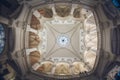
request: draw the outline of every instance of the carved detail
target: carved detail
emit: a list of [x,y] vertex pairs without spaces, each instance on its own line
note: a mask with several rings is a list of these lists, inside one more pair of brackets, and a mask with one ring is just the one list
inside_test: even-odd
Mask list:
[[30,32],[29,35],[29,46],[30,48],[34,48],[38,46],[40,42],[40,39],[38,35],[32,32]]

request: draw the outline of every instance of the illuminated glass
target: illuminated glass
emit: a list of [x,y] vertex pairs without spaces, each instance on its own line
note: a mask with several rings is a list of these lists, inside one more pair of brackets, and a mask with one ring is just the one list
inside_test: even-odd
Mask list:
[[115,7],[119,8],[120,10],[120,0],[112,0],[113,3]]
[[0,52],[1,54],[3,50],[5,45],[5,32],[3,27],[4,26],[0,24]]

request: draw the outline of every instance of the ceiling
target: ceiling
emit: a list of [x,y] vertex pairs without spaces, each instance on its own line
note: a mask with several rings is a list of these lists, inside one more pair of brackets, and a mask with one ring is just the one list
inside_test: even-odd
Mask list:
[[79,73],[87,71],[87,72],[91,71],[94,67],[96,58],[97,58],[97,33],[96,25],[94,15],[92,11],[84,8],[76,4],[75,6],[60,4],[62,5],[55,5],[51,7],[50,5],[47,5],[36,10],[35,9],[33,13],[31,16],[30,26],[28,23],[26,31],[30,34],[28,35],[29,45],[29,49],[26,50],[27,57],[28,59],[28,63],[30,63],[31,68],[36,71],[40,73],[42,72],[43,73],[57,75],[66,75],[79,74]]

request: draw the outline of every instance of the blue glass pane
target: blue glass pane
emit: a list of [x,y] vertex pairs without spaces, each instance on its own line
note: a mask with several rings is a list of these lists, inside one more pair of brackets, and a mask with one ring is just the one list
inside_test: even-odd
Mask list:
[[0,40],[0,52],[1,54],[4,48],[4,44],[5,45],[3,40]]
[[120,70],[115,76],[115,80],[120,80]]
[[3,39],[5,37],[5,33],[2,31],[0,31],[0,39]]
[[0,47],[4,47],[4,40],[0,40]]
[[0,24],[0,54],[1,54],[4,48],[5,44],[5,32],[3,27],[4,26]]
[[0,24],[0,30],[4,30],[3,26]]
[[120,0],[112,0],[112,2],[116,8],[117,7],[119,10],[120,8]]

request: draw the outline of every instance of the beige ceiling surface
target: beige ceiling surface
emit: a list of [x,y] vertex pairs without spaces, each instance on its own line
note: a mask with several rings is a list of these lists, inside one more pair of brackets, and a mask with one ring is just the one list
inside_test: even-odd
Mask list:
[[[27,30],[30,34],[29,38],[30,42],[29,43],[31,47],[27,50],[27,55],[30,55],[29,59],[28,59],[31,64],[33,70],[34,69],[36,71],[45,73],[49,74],[60,75],[67,75],[78,74],[81,72],[87,71],[91,71],[93,69],[95,62],[96,58],[97,46],[97,33],[95,21],[93,13],[90,10],[84,9],[80,7],[68,7],[68,5],[66,6],[61,7],[59,6],[50,8],[45,7],[35,11],[33,14],[34,16],[32,20],[31,18],[31,25],[27,25],[29,26]],[[56,10],[56,8],[60,8],[60,10]],[[69,10],[70,8],[70,12]],[[63,14],[62,12],[63,10]],[[39,43],[38,41],[39,39]]]

